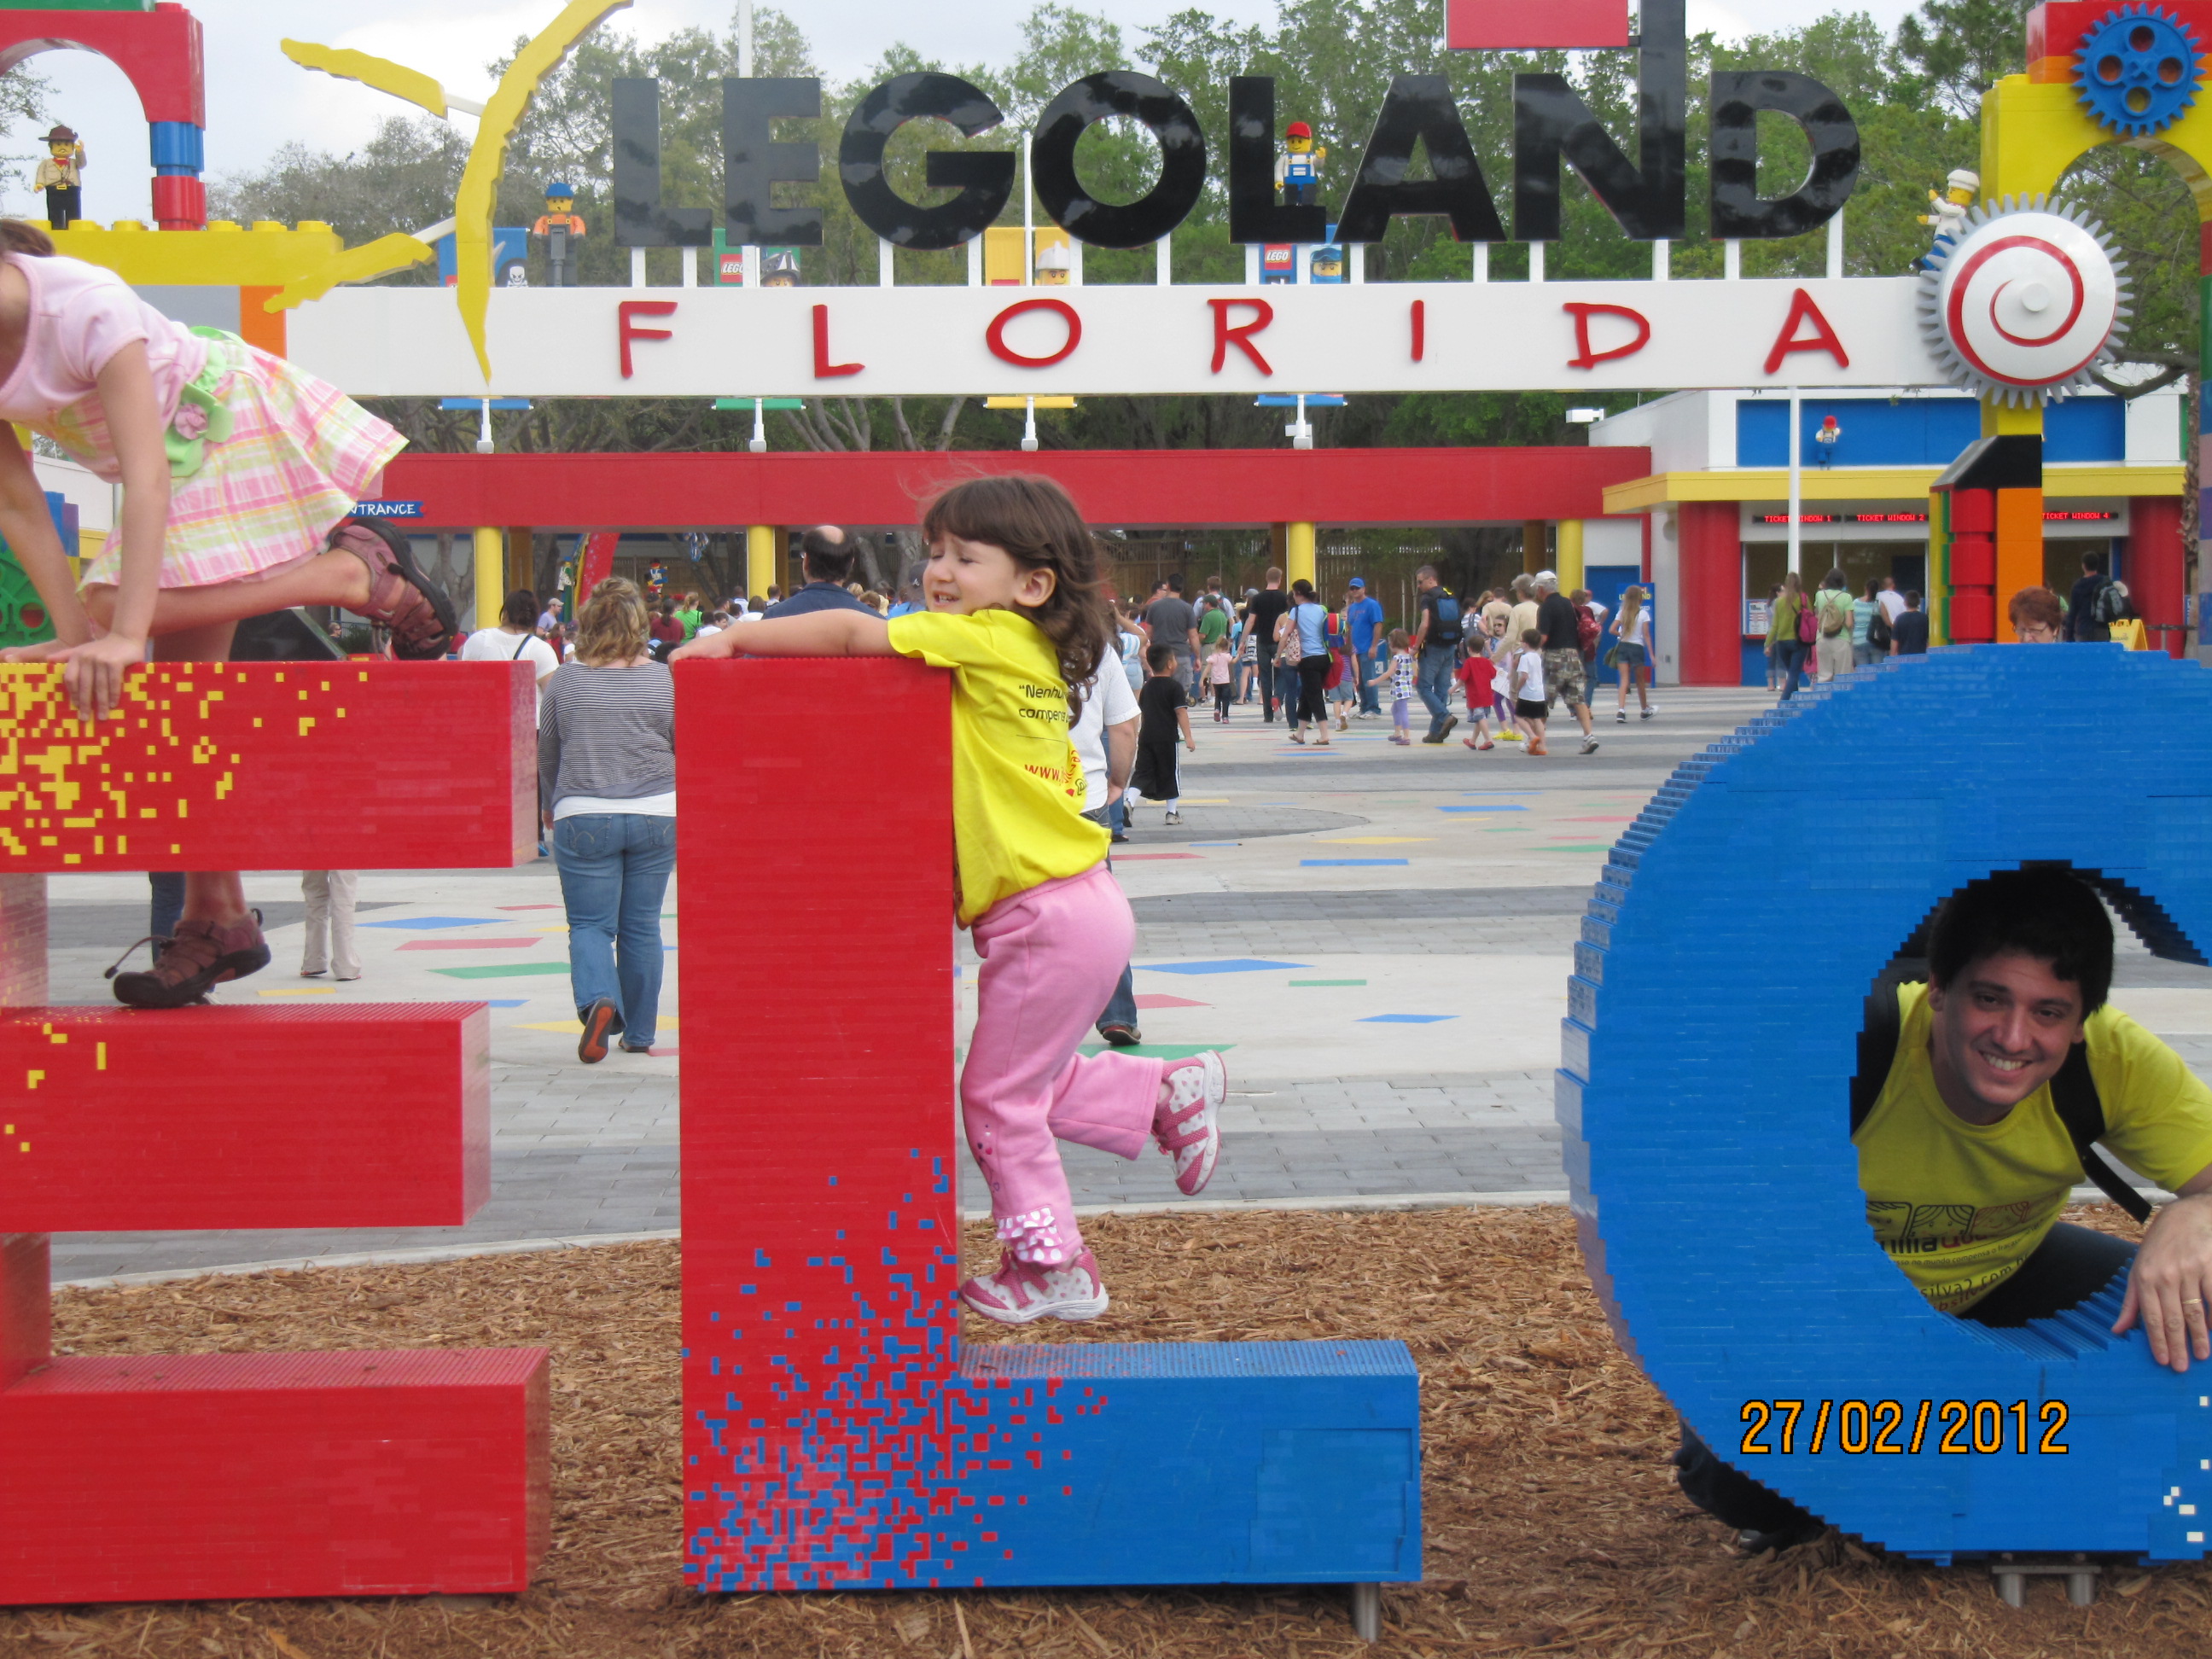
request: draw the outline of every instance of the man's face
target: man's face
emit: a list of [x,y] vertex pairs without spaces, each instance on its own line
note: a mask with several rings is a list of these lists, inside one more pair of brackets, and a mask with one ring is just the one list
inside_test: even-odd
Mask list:
[[2078,982],[2057,978],[2051,961],[2015,951],[2002,951],[1970,962],[1948,988],[1931,985],[1929,994],[1932,1019],[1930,1056],[1940,1092],[1954,1110],[1972,1122],[1995,1122],[2048,1082],[2063,1065],[2071,1045],[2083,1039],[2083,1000]]
[[1425,592],[1433,589],[1439,585],[1437,577],[1432,574],[1425,572],[1417,576],[1417,585],[1419,591]]

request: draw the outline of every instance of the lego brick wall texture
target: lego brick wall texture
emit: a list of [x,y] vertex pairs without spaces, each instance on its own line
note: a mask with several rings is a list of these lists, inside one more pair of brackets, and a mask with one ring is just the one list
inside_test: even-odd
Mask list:
[[536,855],[535,713],[526,664],[341,663],[325,665],[154,664],[127,677],[121,716],[91,726],[77,719],[63,694],[59,666],[0,665],[0,872],[295,868],[390,869],[510,866]]
[[[324,1007],[230,1006],[157,1012],[79,1007],[15,1009],[0,1015],[0,1232],[463,1225],[489,1195],[489,1013],[482,1004],[362,1005]],[[343,1079],[343,1098],[316,1110],[317,1079]]]
[[526,1589],[550,1534],[548,1358],[542,1349],[457,1351],[413,1349],[308,1354],[137,1356],[54,1360],[0,1395],[0,1595],[6,1603],[516,1591]]
[[[1218,1344],[1103,1349],[997,1347],[962,1366],[954,1078],[948,677],[908,661],[737,662],[699,665],[678,677],[679,866],[740,870],[751,890],[781,896],[775,938],[708,881],[687,883],[679,897],[686,951],[716,968],[684,976],[684,1574],[700,1589],[1417,1579],[1420,1571],[1417,1375],[1399,1343]],[[887,815],[903,823],[915,854],[884,884],[847,880],[850,848]]]
[[[1875,975],[1937,902],[1965,883],[2028,860],[2059,860],[2148,900],[2133,906],[2154,949],[2197,962],[2212,941],[2212,677],[2197,665],[2112,648],[1980,646],[1901,659],[1803,694],[1681,767],[1613,848],[1583,923],[1556,1090],[1576,1208],[1590,1270],[1619,1338],[1705,1439],[1733,1462],[1850,1534],[1930,1560],[2002,1550],[2116,1552],[2155,1561],[2202,1559],[2212,1506],[2212,1397],[2204,1377],[2156,1369],[2139,1331],[2115,1340],[2101,1304],[2020,1332],[1990,1331],[1932,1310],[1874,1242],[1848,1135],[1848,1092],[1863,999]],[[2000,1402],[2008,1414],[1999,1453],[1944,1452],[1939,1418],[1917,1446],[1884,1455],[1813,1441],[1820,1401],[1901,1401],[1908,1432],[1923,1401]],[[2103,743],[2091,775],[2052,771],[2046,711],[2072,707],[2156,708],[2156,722]],[[1741,1453],[1747,1401],[1807,1401],[1790,1452]],[[2067,1407],[2063,1455],[2037,1452],[2050,1401]],[[2009,1431],[2014,1401],[2034,1426],[2022,1455]]]

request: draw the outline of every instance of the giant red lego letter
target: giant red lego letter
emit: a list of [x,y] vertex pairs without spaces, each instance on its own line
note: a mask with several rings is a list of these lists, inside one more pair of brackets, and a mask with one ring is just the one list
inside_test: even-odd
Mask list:
[[[530,679],[524,665],[332,664],[157,665],[129,677],[123,718],[87,727],[62,702],[57,667],[0,666],[0,1603],[515,1590],[525,1587],[548,1538],[547,1370],[543,1350],[433,1350],[83,1358],[51,1355],[46,1230],[459,1224],[483,1200],[488,1183],[487,1017],[481,1004],[283,1010],[236,1006],[152,1013],[46,1006],[44,873],[68,870],[443,867],[515,863],[535,850]],[[325,1111],[312,1087],[333,1074],[354,1083],[359,1110]]]

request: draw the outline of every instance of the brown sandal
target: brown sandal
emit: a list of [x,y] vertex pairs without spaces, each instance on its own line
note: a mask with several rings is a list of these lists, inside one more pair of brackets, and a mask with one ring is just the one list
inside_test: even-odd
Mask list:
[[118,973],[120,963],[106,970],[118,1000],[132,1007],[156,1009],[177,1008],[208,1001],[207,992],[217,983],[245,977],[267,965],[271,957],[262,933],[260,911],[253,910],[241,921],[225,927],[199,919],[180,921],[174,936],[161,942],[155,965],[149,972]]
[[368,568],[371,582],[370,596],[356,611],[373,623],[390,629],[394,657],[418,660],[442,658],[451,651],[457,629],[457,616],[449,597],[416,565],[408,542],[380,521],[349,517],[331,530],[328,545],[356,556]]

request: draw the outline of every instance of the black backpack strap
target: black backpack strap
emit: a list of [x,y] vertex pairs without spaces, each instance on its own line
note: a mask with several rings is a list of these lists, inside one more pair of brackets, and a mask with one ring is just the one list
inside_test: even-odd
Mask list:
[[2054,1108],[2073,1141],[2085,1173],[2109,1198],[2140,1224],[2149,1220],[2153,1207],[2141,1192],[2128,1182],[2095,1146],[2106,1126],[2100,1097],[2087,1060],[2087,1044],[2075,1044],[2051,1085]]
[[1850,1085],[1850,1133],[1855,1136],[1876,1103],[1890,1074],[1902,1029],[1896,982],[1886,977],[1878,981],[1865,1000],[1862,1028],[1857,1041],[1857,1066]]

